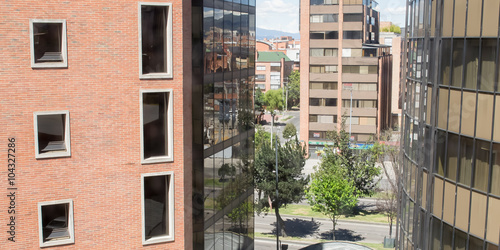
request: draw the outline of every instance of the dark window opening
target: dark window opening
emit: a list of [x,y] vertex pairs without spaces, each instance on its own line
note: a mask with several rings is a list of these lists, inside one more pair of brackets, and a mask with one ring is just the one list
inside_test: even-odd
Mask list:
[[377,49],[363,49],[363,56],[366,57],[377,57]]
[[320,106],[320,99],[318,98],[310,98],[310,106]]
[[62,23],[33,23],[33,40],[35,63],[52,62],[63,62],[62,51],[62,41],[63,37],[62,30]]
[[338,39],[338,31],[330,31],[326,32],[311,32],[310,35],[310,39]]
[[144,154],[145,159],[158,156],[166,156],[168,148],[167,140],[168,138],[168,127],[167,114],[169,97],[169,93],[143,93],[143,132]]
[[155,73],[167,73],[167,21],[168,13],[167,15],[168,7],[166,6],[142,6],[141,8],[142,56],[142,74]]
[[53,151],[57,151],[66,150],[65,139],[66,114],[55,114],[53,115],[38,115],[37,118],[38,145],[38,152],[39,154],[48,152]]
[[325,98],[325,106],[330,106],[332,107],[337,106],[337,99],[335,98]]
[[318,115],[310,115],[309,118],[309,122],[318,122]]
[[343,33],[344,39],[362,39],[363,35],[363,32],[361,31],[344,31]]
[[363,22],[363,14],[359,13],[360,14],[344,14],[344,22]]
[[64,204],[46,205],[41,207],[41,215],[43,235],[43,242],[46,242],[55,240],[70,239],[70,234],[68,229],[69,213],[69,203]]
[[146,240],[159,236],[164,236],[169,234],[168,222],[169,224],[168,215],[168,190],[170,180],[168,176],[151,176],[149,177],[144,177],[144,209],[145,223],[144,227]]

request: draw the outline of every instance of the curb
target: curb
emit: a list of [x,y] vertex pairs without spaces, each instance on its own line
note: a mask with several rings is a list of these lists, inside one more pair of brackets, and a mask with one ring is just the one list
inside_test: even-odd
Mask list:
[[[280,240],[281,242],[286,244],[287,243],[291,243],[299,245],[308,246],[313,244],[322,243],[319,240],[315,241],[302,241],[290,240],[282,241]],[[276,239],[266,238],[260,237],[256,237],[254,238],[259,240],[271,242],[276,242]],[[312,240],[314,240],[313,238]]]

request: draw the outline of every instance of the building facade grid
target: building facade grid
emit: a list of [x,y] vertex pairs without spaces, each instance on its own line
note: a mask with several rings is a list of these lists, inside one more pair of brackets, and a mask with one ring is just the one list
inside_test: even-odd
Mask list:
[[497,151],[500,147],[500,132],[497,127],[500,122],[500,113],[498,95],[498,50],[499,46],[498,29],[500,2],[495,0],[461,1],[446,0],[440,1],[414,0],[407,3],[406,39],[404,49],[404,81],[402,86],[405,99],[404,104],[402,148],[404,158],[401,182],[401,202],[398,221],[398,249],[499,249],[500,227],[500,217],[497,212],[500,205],[500,160],[497,156]]

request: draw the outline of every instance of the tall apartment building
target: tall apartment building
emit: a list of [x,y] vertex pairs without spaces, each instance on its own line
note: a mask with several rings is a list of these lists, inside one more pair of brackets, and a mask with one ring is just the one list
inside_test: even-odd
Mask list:
[[[402,78],[401,71],[401,63],[402,55],[401,51],[402,43],[401,35],[393,32],[380,32],[380,43],[391,47],[390,52],[393,56],[392,76],[391,97],[391,127],[400,130],[401,126],[401,119],[402,107],[400,87]],[[393,24],[389,22],[389,26]]]
[[[0,249],[49,249],[53,248],[86,249],[199,249],[225,243],[228,248],[241,249],[253,245],[253,213],[246,199],[251,182],[249,173],[241,170],[250,168],[253,160],[252,131],[248,116],[253,122],[253,106],[248,89],[253,89],[253,49],[255,1],[236,3],[219,1],[224,18],[230,16],[221,27],[209,22],[202,25],[204,4],[177,0],[145,2],[125,0],[119,1],[2,1],[0,12],[0,51],[3,61],[0,71],[0,104],[2,129],[0,136],[5,142],[0,154],[6,162],[1,172],[4,177],[0,182],[4,192],[1,202],[4,238],[0,243]],[[246,69],[222,71],[220,81],[209,83],[203,72],[205,58],[213,55],[226,70],[229,62]],[[203,189],[204,175],[211,176],[213,184],[220,162],[229,162],[237,166],[235,172],[216,188]],[[203,39],[204,29],[218,31],[212,43]],[[212,130],[203,126],[218,118],[221,112],[225,126],[214,124]],[[202,217],[214,214],[220,218],[216,226]],[[203,100],[204,94],[215,99],[214,91],[222,97],[215,101]],[[213,44],[214,54],[203,50],[205,44]],[[213,147],[207,147],[207,133],[212,136]],[[238,216],[227,216],[242,207]],[[211,245],[214,237],[219,241]]]
[[288,76],[289,76],[293,69],[294,62],[289,59],[283,51],[273,51],[263,52],[257,51],[256,67],[255,68],[255,87],[261,89],[263,93],[269,90],[274,89],[274,90],[278,89],[283,88],[287,81]]
[[301,126],[300,138],[308,144],[310,152],[314,152],[315,148],[324,146],[326,138],[326,132],[339,129],[341,125],[342,117],[349,117],[352,92],[352,119],[346,121],[346,131],[351,127],[352,139],[356,141],[366,141],[372,136],[390,127],[391,60],[390,47],[379,45],[379,13],[373,9],[377,3],[372,0],[301,0],[301,44],[302,50],[300,62],[301,74]]
[[404,69],[405,81],[402,87],[405,94],[403,114],[403,174],[401,180],[401,203],[398,220],[399,249],[475,249],[499,250],[500,237],[500,138],[499,55],[499,33],[500,0],[471,0],[467,1],[435,0],[407,1],[406,43],[404,49]]

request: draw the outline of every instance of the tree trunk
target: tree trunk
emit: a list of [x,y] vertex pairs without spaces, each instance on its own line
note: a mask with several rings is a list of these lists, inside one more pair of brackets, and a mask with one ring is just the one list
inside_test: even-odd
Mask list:
[[278,221],[280,229],[280,232],[276,232],[279,233],[281,237],[286,237],[288,236],[285,229],[285,224],[280,214],[278,212],[277,217],[278,215]]
[[392,238],[392,231],[393,219],[391,219],[390,222],[390,238]]
[[336,224],[334,220],[333,222],[333,227],[332,236],[332,240],[335,241],[335,236]]

